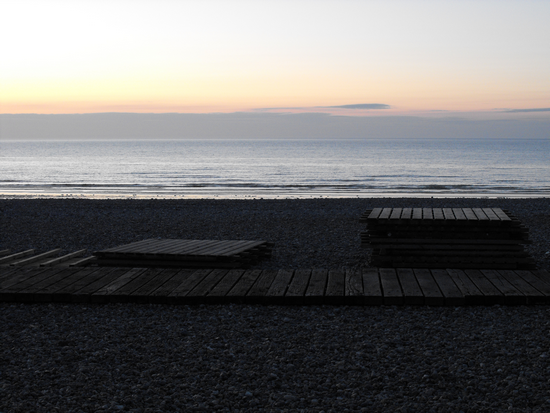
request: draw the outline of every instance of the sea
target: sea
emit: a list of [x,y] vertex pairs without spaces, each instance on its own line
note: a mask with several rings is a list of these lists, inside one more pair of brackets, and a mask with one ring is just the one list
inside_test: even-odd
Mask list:
[[57,197],[122,198],[339,198],[359,197],[466,197],[521,198],[550,196],[550,139],[399,139],[267,140],[162,140],[144,140],[0,141],[0,197],[53,198]]

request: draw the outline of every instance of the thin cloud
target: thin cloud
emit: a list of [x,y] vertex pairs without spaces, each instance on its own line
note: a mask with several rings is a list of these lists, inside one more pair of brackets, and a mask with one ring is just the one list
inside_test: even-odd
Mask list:
[[504,110],[501,112],[512,113],[519,113],[538,112],[550,112],[550,108],[531,108],[529,109],[510,109]]
[[338,109],[366,109],[368,110],[373,109],[377,110],[382,109],[390,109],[391,107],[390,105],[384,104],[379,104],[376,103],[372,104],[352,104],[348,105],[332,106],[319,106],[315,108],[319,108]]

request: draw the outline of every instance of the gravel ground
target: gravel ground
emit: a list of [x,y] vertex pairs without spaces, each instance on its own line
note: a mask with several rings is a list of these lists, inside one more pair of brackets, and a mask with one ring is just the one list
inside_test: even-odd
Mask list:
[[[550,306],[433,308],[425,307],[301,307],[239,306],[73,305],[51,304],[38,305],[0,304],[0,412],[100,412],[123,411],[146,412],[198,411],[413,412],[550,412]],[[92,251],[146,238],[265,239],[276,243],[274,259],[261,264],[261,268],[310,267],[339,268],[365,265],[367,252],[358,245],[362,226],[357,221],[365,209],[380,206],[498,206],[509,209],[529,227],[534,244],[529,248],[540,267],[549,268],[550,200],[418,199],[266,200],[251,201],[39,200],[0,200],[0,248],[47,250],[58,246],[70,252],[84,247]]]
[[533,244],[528,248],[540,268],[550,269],[550,199],[322,199],[300,200],[131,200],[49,199],[0,199],[0,249],[9,248],[15,251],[33,248],[40,252],[56,248],[71,252],[85,248],[91,252],[149,238],[216,239],[242,239],[270,241],[275,243],[273,259],[260,263],[256,268],[322,268],[331,269],[367,266],[369,250],[360,246],[360,234],[366,226],[357,221],[366,209],[376,207],[500,207],[509,210],[528,226]]
[[251,412],[273,411],[308,412],[550,412],[550,306],[518,307],[437,308],[421,307],[280,307],[232,305],[201,307],[140,305],[18,305],[0,304],[2,319],[0,323],[0,412],[170,412],[174,411]]

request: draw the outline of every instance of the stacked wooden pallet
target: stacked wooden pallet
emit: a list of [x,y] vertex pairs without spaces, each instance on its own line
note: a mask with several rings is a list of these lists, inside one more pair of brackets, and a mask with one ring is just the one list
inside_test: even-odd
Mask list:
[[149,239],[100,251],[93,253],[97,258],[97,264],[101,266],[134,267],[153,267],[168,268],[172,267],[187,268],[245,268],[271,256],[273,244],[264,241],[198,240],[163,239]]
[[514,269],[536,269],[535,262],[525,250],[524,245],[531,243],[528,239],[528,229],[519,222],[512,214],[499,208],[377,208],[366,211],[360,220],[367,223],[367,230],[362,233],[362,244],[373,249],[371,265],[381,267],[438,268]]
[[76,267],[88,265],[96,259],[92,256],[82,257],[86,254],[86,250],[81,250],[66,254],[61,255],[61,249],[56,249],[37,254],[35,250],[31,249],[14,253],[10,249],[0,250],[0,267]]

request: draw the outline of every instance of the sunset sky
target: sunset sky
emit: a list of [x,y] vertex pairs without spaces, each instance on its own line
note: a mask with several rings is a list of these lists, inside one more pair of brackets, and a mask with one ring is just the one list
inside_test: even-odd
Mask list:
[[17,0],[3,3],[0,21],[1,54],[0,75],[0,114],[36,113],[41,114],[116,112],[177,113],[248,112],[314,112],[351,115],[388,115],[437,116],[443,113],[458,113],[469,116],[505,114],[512,116],[550,117],[550,1],[397,1],[309,0],[275,1],[213,0],[193,1],[98,0],[90,1]]

